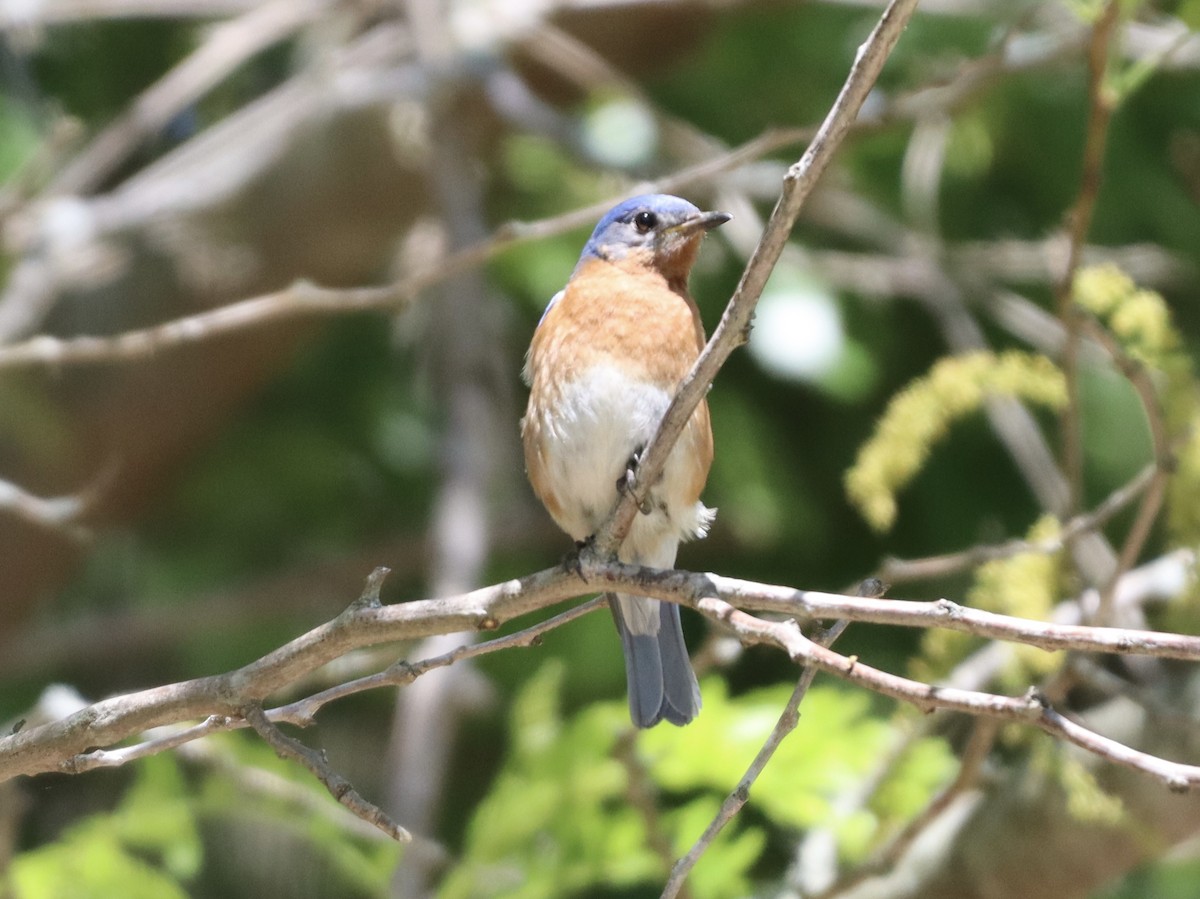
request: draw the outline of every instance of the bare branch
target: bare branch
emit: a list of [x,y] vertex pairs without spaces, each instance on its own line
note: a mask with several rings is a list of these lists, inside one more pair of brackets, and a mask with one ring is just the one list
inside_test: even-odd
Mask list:
[[267,718],[260,706],[252,705],[243,710],[243,716],[265,742],[269,744],[281,758],[297,761],[311,772],[329,791],[334,798],[358,817],[372,824],[397,842],[406,843],[411,842],[412,837],[405,829],[397,824],[380,809],[363,798],[344,777],[331,768],[323,752],[318,752],[287,736]]
[[161,324],[108,337],[88,336],[61,338],[41,335],[0,348],[0,369],[24,368],[34,365],[58,366],[132,361],[146,358],[166,349],[198,342],[252,326],[324,314],[333,314],[356,310],[403,307],[425,284],[418,284],[408,289],[400,285],[333,290],[321,288],[306,282],[298,282],[289,288]]
[[650,485],[656,482],[673,447],[691,415],[732,351],[746,342],[757,301],[770,274],[783,251],[802,206],[851,127],[886,60],[917,5],[916,0],[891,0],[872,32],[858,50],[851,70],[836,101],[800,160],[789,169],[784,179],[782,193],[757,247],[711,339],[681,385],[638,465],[638,488],[623,492],[612,515],[596,535],[595,548],[602,553],[612,553],[625,537]]
[[[816,668],[809,666],[804,669],[776,724],[734,790],[727,796],[717,814],[687,853],[675,863],[661,895],[663,899],[671,899],[679,895],[689,873],[716,837],[748,801],[750,789],[787,735],[796,728],[799,721],[799,706],[815,678]],[[828,648],[838,639],[848,625],[848,621],[840,620],[813,638],[814,643]],[[860,584],[859,595],[877,598],[887,591],[886,585],[874,578]]]
[[[1200,638],[1159,632],[1038,622],[966,608],[952,602],[883,601],[761,584],[709,574],[658,570],[593,559],[583,561],[584,582],[574,570],[549,569],[458,596],[383,606],[353,604],[340,615],[238,670],[102,700],[57,721],[0,737],[0,781],[22,774],[74,770],[72,760],[90,747],[108,747],[155,727],[214,716],[240,717],[242,709],[290,686],[317,668],[353,650],[438,633],[494,629],[515,618],[576,596],[601,590],[617,590],[688,605],[724,622],[734,606],[825,620],[843,619],[915,627],[939,627],[1056,650],[1144,655],[1200,661]],[[1029,701],[971,693],[972,700],[943,704],[944,696],[963,693],[904,681],[904,690],[894,691],[893,675],[880,675],[884,680],[868,679],[864,685],[927,708],[952,708],[978,714],[995,714],[996,708],[1015,719],[1041,719],[1026,707]],[[841,661],[823,668],[858,681]],[[763,635],[752,625],[747,632],[760,643]],[[794,650],[794,643],[770,638],[784,649]]]
[[380,687],[405,686],[431,670],[447,667],[457,662],[512,648],[527,648],[539,646],[546,633],[607,605],[607,601],[601,596],[564,611],[538,624],[506,636],[483,642],[464,644],[448,652],[414,663],[400,660],[381,672],[353,680],[273,710],[269,714],[271,720],[290,723],[304,727],[314,723],[316,713],[326,704],[351,695]]
[[[143,359],[173,348],[212,339],[235,331],[303,318],[368,311],[400,311],[429,288],[486,262],[513,245],[556,235],[593,223],[615,200],[609,200],[535,222],[510,222],[501,226],[488,238],[451,254],[429,269],[383,286],[340,289],[323,288],[302,280],[285,289],[141,329],[110,336],[82,336],[63,338],[41,335],[0,347],[0,370],[32,367],[119,363]],[[807,130],[770,131],[725,154],[644,186],[649,191],[670,191],[709,178],[806,137]]]
[[1154,450],[1154,474],[1120,552],[1116,569],[1102,590],[1098,613],[1101,624],[1111,619],[1115,587],[1122,575],[1134,565],[1149,535],[1164,500],[1169,477],[1175,468],[1174,456],[1163,408],[1155,386],[1147,369],[1126,353],[1119,343],[1105,328],[1077,308],[1075,314],[1081,334],[1090,337],[1104,347],[1117,367],[1131,384],[1139,398],[1148,423]]
[[1060,417],[1062,464],[1070,491],[1068,512],[1073,513],[1078,509],[1083,485],[1083,456],[1078,368],[1080,337],[1079,321],[1074,311],[1072,289],[1098,196],[1109,125],[1115,103],[1103,83],[1108,63],[1110,43],[1119,20],[1119,8],[1116,0],[1108,0],[1093,25],[1087,51],[1089,75],[1089,112],[1078,195],[1068,216],[1069,252],[1067,262],[1056,289],[1058,316],[1067,334],[1061,363],[1067,381],[1068,401]]
[[217,26],[200,46],[130,104],[124,113],[97,135],[55,178],[47,191],[52,194],[85,193],[95,189],[144,140],[164,128],[183,109],[200,98],[240,65],[264,49],[284,39],[317,16],[328,4],[328,0],[276,0],[252,8],[241,17]]
[[[304,727],[313,726],[317,712],[330,702],[373,689],[406,686],[428,671],[446,667],[460,661],[507,649],[538,646],[546,633],[607,605],[603,598],[596,598],[565,611],[538,624],[506,636],[483,642],[463,645],[446,653],[414,663],[400,660],[378,673],[357,678],[265,712],[270,721]],[[185,727],[173,727],[150,731],[142,742],[112,750],[100,749],[82,753],[63,763],[63,769],[73,773],[81,773],[98,768],[118,767],[136,760],[179,748],[213,734],[245,727],[249,724],[242,718],[224,715],[211,715],[200,723]]]
[[1160,759],[1099,735],[1055,711],[1035,688],[1022,697],[1009,697],[947,687],[933,686],[878,670],[864,664],[856,657],[844,657],[806,638],[793,621],[768,622],[742,612],[720,599],[707,598],[700,601],[699,610],[727,624],[745,641],[774,645],[786,651],[794,661],[815,666],[843,679],[915,706],[925,711],[948,710],[1004,721],[1016,721],[1034,725],[1056,737],[1067,740],[1109,761],[1150,775],[1174,791],[1185,791],[1200,783],[1200,767]]
[[[240,794],[246,794],[283,802],[304,814],[325,819],[360,839],[381,842],[391,839],[372,824],[363,820],[340,804],[331,804],[321,794],[314,791],[305,783],[290,779],[273,770],[261,767],[250,767],[227,745],[208,741],[181,746],[179,754],[185,761],[216,772],[233,783]],[[421,839],[414,835],[414,843]]]
[[1159,466],[1152,462],[1125,484],[1115,490],[1098,505],[1087,513],[1076,516],[1066,523],[1057,537],[1038,541],[1018,539],[995,544],[977,545],[956,553],[909,560],[893,558],[885,559],[877,576],[890,583],[903,583],[946,576],[975,567],[989,561],[1008,558],[1023,553],[1049,554],[1062,551],[1072,539],[1084,533],[1100,529],[1115,515],[1143,494],[1158,477]]

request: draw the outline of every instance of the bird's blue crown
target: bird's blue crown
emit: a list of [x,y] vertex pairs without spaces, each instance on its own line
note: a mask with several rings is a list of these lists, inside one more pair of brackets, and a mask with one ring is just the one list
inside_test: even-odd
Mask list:
[[591,257],[604,257],[604,249],[627,248],[646,244],[648,237],[634,228],[633,223],[639,214],[649,212],[662,219],[675,222],[684,220],[700,213],[700,209],[688,201],[675,196],[662,194],[650,194],[632,197],[615,206],[601,218],[581,253],[581,260]]

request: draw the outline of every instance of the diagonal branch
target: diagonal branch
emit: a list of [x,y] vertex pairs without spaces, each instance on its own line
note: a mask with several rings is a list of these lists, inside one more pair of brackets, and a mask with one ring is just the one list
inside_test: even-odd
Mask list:
[[87,193],[97,189],[140,144],[163,129],[185,108],[199,99],[250,58],[315,20],[328,4],[328,0],[275,0],[252,8],[238,18],[215,26],[206,40],[186,58],[133,101],[122,114],[95,137],[55,178],[47,192],[52,194]]
[[[42,335],[6,345],[0,344],[0,370],[47,366],[110,364],[140,360],[174,348],[208,340],[236,331],[286,321],[367,311],[398,312],[430,288],[483,264],[516,244],[558,235],[593,223],[615,200],[609,200],[533,222],[512,221],[501,226],[489,237],[452,253],[428,268],[385,285],[342,289],[325,288],[301,280],[284,289],[148,327],[109,336],[86,335],[64,338]],[[649,192],[674,191],[737,167],[809,136],[806,129],[771,130],[724,154],[689,167],[643,187]]]
[[265,742],[269,744],[281,758],[295,760],[310,771],[328,790],[333,797],[356,816],[370,823],[398,842],[404,843],[411,842],[412,838],[408,831],[397,824],[379,808],[363,798],[344,777],[332,769],[323,753],[312,749],[283,733],[266,715],[260,706],[252,705],[243,709],[243,717]]
[[1087,48],[1089,109],[1079,189],[1074,203],[1068,214],[1069,253],[1065,268],[1056,290],[1057,313],[1066,333],[1061,365],[1067,380],[1068,402],[1060,416],[1063,466],[1071,493],[1067,511],[1072,514],[1078,509],[1083,487],[1083,460],[1081,402],[1079,379],[1080,323],[1074,308],[1072,285],[1091,224],[1100,188],[1107,138],[1115,101],[1105,84],[1110,44],[1119,20],[1119,4],[1114,0],[1107,0],[1092,27],[1090,40]]
[[[712,842],[748,801],[750,788],[760,775],[786,736],[795,729],[799,721],[799,705],[807,694],[816,674],[816,669],[810,666],[804,669],[776,724],[734,790],[727,796],[717,814],[688,852],[675,863],[661,895],[661,899],[673,899],[680,894],[688,875]],[[848,621],[840,620],[813,638],[816,644],[829,647],[839,638],[848,625]],[[874,578],[860,584],[859,595],[877,597],[886,592],[886,585]]]
[[595,547],[599,553],[611,553],[620,545],[632,524],[636,511],[646,501],[645,490],[656,482],[678,437],[730,354],[747,340],[755,307],[767,281],[786,244],[802,206],[854,122],[861,107],[917,5],[917,0],[891,0],[872,32],[858,50],[851,70],[836,101],[800,160],[790,167],[784,178],[782,193],[764,232],[710,341],[681,385],[639,463],[638,489],[623,492],[612,515],[596,536]]
[[[1066,522],[1056,537],[1035,541],[1015,539],[993,544],[979,544],[958,552],[914,559],[886,558],[880,568],[877,576],[889,583],[901,583],[948,576],[993,560],[1010,558],[1015,555],[1027,553],[1051,554],[1063,551],[1074,538],[1086,533],[1097,531],[1116,515],[1149,489],[1158,477],[1161,469],[1158,463],[1150,463],[1126,483],[1115,489],[1100,503],[1088,512],[1076,516]],[[1125,566],[1120,573],[1124,574],[1129,566]]]

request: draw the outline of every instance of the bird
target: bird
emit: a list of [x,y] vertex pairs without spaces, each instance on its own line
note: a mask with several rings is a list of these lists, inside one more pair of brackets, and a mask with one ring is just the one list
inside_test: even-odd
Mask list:
[[[566,284],[549,302],[533,335],[522,374],[531,391],[520,429],[526,469],[532,488],[556,524],[583,548],[613,510],[622,490],[631,489],[638,462],[681,383],[702,350],[706,337],[699,311],[688,290],[688,278],[706,233],[731,219],[728,213],[702,210],[683,198],[661,194],[634,196],[613,207],[598,222]],[[624,652],[630,715],[635,726],[648,729],[663,720],[682,726],[694,719],[701,708],[700,688],[688,657],[677,604],[619,593],[607,595]],[[680,541],[704,537],[716,513],[699,501],[715,453],[707,403],[698,403],[617,554],[621,562],[672,569]]]

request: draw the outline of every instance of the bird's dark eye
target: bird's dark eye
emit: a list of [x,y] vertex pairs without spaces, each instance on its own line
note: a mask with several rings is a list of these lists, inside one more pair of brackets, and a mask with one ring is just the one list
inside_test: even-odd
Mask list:
[[658,223],[658,219],[654,212],[647,211],[641,211],[634,218],[634,224],[639,233],[646,233],[653,229]]

